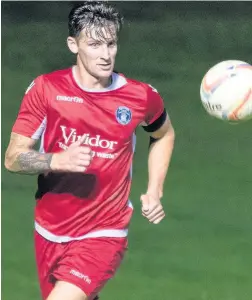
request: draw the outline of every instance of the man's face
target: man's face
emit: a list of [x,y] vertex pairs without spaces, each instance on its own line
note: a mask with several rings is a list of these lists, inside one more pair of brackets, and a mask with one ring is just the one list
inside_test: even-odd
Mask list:
[[88,31],[82,30],[78,38],[75,38],[75,48],[78,54],[78,58],[88,73],[96,78],[104,78],[109,77],[112,73],[114,68],[116,53],[117,55],[117,33],[114,25],[112,24],[108,27],[104,27],[98,30],[93,27]]

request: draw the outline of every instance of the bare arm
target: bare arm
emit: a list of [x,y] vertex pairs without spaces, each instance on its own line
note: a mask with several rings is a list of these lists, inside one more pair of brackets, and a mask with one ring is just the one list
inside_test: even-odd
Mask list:
[[153,138],[158,139],[153,143],[151,144],[149,154],[148,160],[149,180],[148,184],[147,193],[154,194],[158,191],[160,198],[163,194],[163,186],[170,162],[173,150],[175,135],[174,130],[171,123],[167,117],[165,122],[161,128],[151,134]]
[[9,171],[21,174],[25,174],[29,175],[42,173],[47,171],[72,172],[85,172],[87,168],[90,164],[92,159],[91,149],[82,145],[85,139],[85,135],[77,141],[73,143],[68,147],[66,151],[62,151],[57,153],[40,153],[34,150],[33,148],[36,142],[36,141],[30,138],[21,135],[12,132],[9,145],[6,152],[5,159],[5,166]]
[[174,130],[171,123],[167,117],[166,120],[160,129],[150,134],[155,140],[155,142],[151,144],[149,153],[148,162],[148,170],[149,176],[147,192],[141,196],[142,206],[142,213],[144,217],[148,219],[151,223],[158,224],[165,217],[165,213],[162,205],[160,199],[163,195],[163,189],[164,183],[170,162],[173,150],[174,142],[175,137]]
[[36,140],[15,133],[11,133],[10,141],[5,155],[5,166],[9,171],[17,173],[30,175],[42,173],[46,171],[51,170],[50,166],[52,158],[53,153],[40,153],[34,150],[33,148],[36,142]]

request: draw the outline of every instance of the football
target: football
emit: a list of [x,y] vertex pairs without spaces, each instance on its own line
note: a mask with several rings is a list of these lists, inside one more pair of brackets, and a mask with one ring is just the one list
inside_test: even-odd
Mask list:
[[214,117],[225,121],[238,123],[252,118],[252,66],[245,62],[237,60],[226,60],[228,61],[223,61],[215,65],[207,71],[202,80],[200,88],[200,97],[203,105],[208,114]]

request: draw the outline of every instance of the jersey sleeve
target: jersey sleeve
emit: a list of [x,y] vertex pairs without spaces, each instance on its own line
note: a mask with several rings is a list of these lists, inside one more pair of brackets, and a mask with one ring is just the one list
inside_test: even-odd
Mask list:
[[23,98],[18,114],[17,118],[12,128],[12,132],[17,133],[21,135],[35,139],[39,139],[41,134],[43,130],[42,130],[45,124],[47,107],[43,89],[43,74],[34,80],[27,89]]
[[147,108],[144,122],[146,126],[147,125],[150,125],[158,119],[164,111],[164,102],[162,98],[156,89],[149,85],[148,87],[147,96]]

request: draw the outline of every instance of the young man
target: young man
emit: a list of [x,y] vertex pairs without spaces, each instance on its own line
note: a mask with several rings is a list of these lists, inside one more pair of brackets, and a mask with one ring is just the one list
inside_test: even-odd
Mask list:
[[[132,213],[132,206],[129,197],[131,181],[131,168],[135,143],[135,129],[141,125],[150,135],[150,148],[148,161],[149,173],[149,181],[146,193],[141,196],[143,216],[152,223],[158,224],[165,216],[161,202],[164,182],[172,152],[174,140],[174,132],[160,96],[155,89],[147,84],[126,78],[124,75],[113,72],[117,48],[117,37],[122,25],[122,19],[116,9],[104,2],[86,2],[74,8],[69,14],[69,28],[68,47],[77,57],[77,64],[69,69],[57,71],[37,77],[27,89],[16,121],[14,125],[6,154],[5,165],[8,170],[22,174],[38,174],[38,189],[36,194],[35,223],[35,242],[38,271],[43,300],[81,300],[94,299],[107,281],[114,275],[124,255],[127,245],[128,227]],[[39,138],[42,142],[38,153],[33,147]]]

